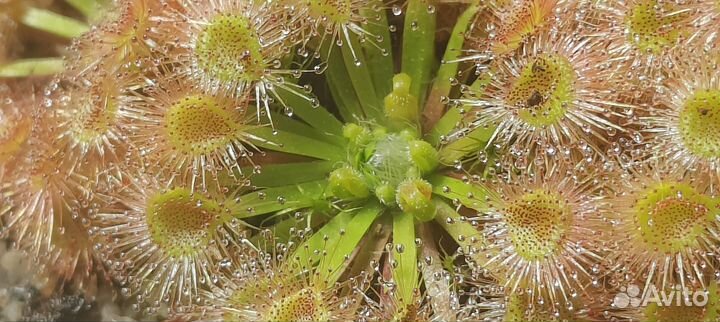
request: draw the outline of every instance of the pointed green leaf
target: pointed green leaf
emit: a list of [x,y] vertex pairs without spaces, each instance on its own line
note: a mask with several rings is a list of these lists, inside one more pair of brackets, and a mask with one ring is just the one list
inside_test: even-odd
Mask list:
[[455,161],[463,159],[464,157],[484,150],[489,140],[491,139],[495,132],[496,127],[480,127],[470,131],[470,133],[440,148],[439,153],[441,163],[447,165],[452,165]]
[[476,0],[462,14],[458,19],[452,32],[443,58],[443,62],[439,69],[429,96],[427,104],[423,113],[426,121],[425,128],[433,128],[434,124],[441,115],[445,106],[442,99],[449,97],[452,86],[451,79],[457,76],[458,67],[459,63],[456,61],[461,53],[465,39],[465,34],[471,22],[481,7]]
[[[272,187],[276,187],[295,184],[327,178],[329,173],[334,169],[334,162],[330,161],[315,161],[313,162],[304,162],[280,164],[276,164],[262,165],[261,169],[261,173],[252,175],[251,181],[253,185],[261,188]],[[252,172],[252,169],[248,169],[247,172]]]
[[61,37],[70,38],[74,38],[83,34],[89,30],[89,26],[86,24],[77,20],[47,10],[35,8],[28,8],[21,19],[22,23],[27,26],[51,33]]
[[281,114],[271,113],[274,127],[281,130],[303,136],[321,141],[341,147],[346,145],[346,141],[342,136],[320,131],[303,122],[291,118]]
[[342,123],[324,107],[320,106],[313,107],[313,103],[302,96],[302,93],[293,93],[288,86],[288,88],[280,86],[276,87],[277,95],[284,101],[285,105],[291,107],[294,113],[311,126],[323,133],[329,133],[341,136],[342,134]]
[[[356,122],[365,118],[361,105],[353,87],[352,82],[345,67],[341,50],[335,47],[329,56],[327,70],[325,74],[330,91],[333,98],[342,117],[345,122]],[[334,46],[333,43],[328,46]]]
[[[459,122],[462,121],[463,115],[460,111],[462,107],[455,108],[450,108],[433,127],[426,139],[429,142],[437,146],[440,144],[441,136],[447,136],[457,127]],[[482,91],[492,78],[491,78],[489,73],[482,76],[474,82],[470,87],[470,92],[475,92]]]
[[478,183],[474,184],[466,183],[461,180],[438,174],[436,174],[429,177],[428,180],[433,186],[433,193],[440,196],[453,200],[457,199],[465,206],[469,208],[481,211],[488,209],[486,197],[494,195],[490,190]]
[[273,129],[266,127],[249,130],[248,132],[251,136],[251,141],[256,145],[271,150],[326,160],[331,160],[335,161],[342,160],[345,156],[345,152],[343,148],[325,142],[310,138],[301,135],[280,130],[273,134]]
[[384,253],[384,247],[389,242],[392,231],[389,229],[385,229],[385,227],[391,227],[392,223],[392,216],[380,216],[366,234],[360,243],[361,245],[352,260],[355,263],[362,263],[357,265],[351,265],[345,273],[345,276],[359,276],[362,272],[367,271],[367,267],[366,263],[370,263],[375,260],[379,262]]
[[382,37],[382,41],[377,41],[377,39],[372,39],[365,42],[364,47],[367,63],[367,67],[370,72],[378,99],[381,100],[392,91],[392,78],[394,74],[394,66],[392,52],[392,44],[387,17],[387,10],[375,8],[383,8],[385,5],[382,0],[370,0],[370,7],[361,10],[361,14],[370,21],[364,27],[371,35]]
[[368,119],[373,119],[378,122],[384,120],[383,107],[380,99],[375,92],[373,81],[368,68],[368,63],[364,56],[361,46],[357,39],[356,35],[349,33],[348,37],[344,37],[344,44],[340,47],[348,74],[353,87],[364,113]]
[[436,9],[430,1],[426,0],[408,0],[404,24],[402,54],[402,72],[410,75],[412,79],[411,94],[418,98],[422,105],[425,99],[425,93],[430,82],[434,61],[436,22]]
[[436,124],[435,123],[432,129],[425,138],[427,141],[435,146],[439,146],[441,143],[441,137],[446,136],[452,132],[455,129],[457,125],[462,119],[462,115],[458,109],[459,108],[449,108],[444,114]]
[[[328,251],[327,257],[322,260],[318,269],[325,280],[332,281],[337,281],[343,273],[344,269],[349,263],[348,259],[356,250],[360,241],[361,241],[372,224],[382,212],[381,207],[377,204],[364,207],[355,214],[353,218],[344,229],[344,234],[340,236],[340,231],[327,231],[323,233],[329,236],[325,249]],[[333,247],[329,245],[336,245]]]
[[[286,243],[291,240],[291,229],[303,229],[306,227],[310,227],[314,229],[323,225],[330,219],[329,215],[323,214],[311,217],[309,221],[304,218],[299,220],[292,215],[294,214],[287,214],[284,218],[268,227],[267,225],[260,225],[264,228],[268,228],[272,231],[274,239],[279,243]],[[262,238],[262,234],[257,234],[249,239],[253,245],[258,245]]]
[[[481,232],[482,227],[473,226],[466,218],[464,218],[446,203],[440,200],[436,200],[437,212],[436,221],[453,239],[463,250],[467,255],[477,254],[479,248],[485,247],[486,240],[483,236]],[[486,259],[479,256],[472,256],[472,259],[475,260],[477,265],[483,266]]]
[[[339,278],[346,263],[346,257],[352,254],[357,245],[371,225],[381,212],[381,208],[376,202],[365,206],[359,210],[342,211],[324,225],[299,247],[293,256],[293,260],[307,266],[320,262],[318,269],[322,279],[331,282]],[[326,255],[315,253],[315,250],[326,251]],[[321,261],[320,256],[324,256]]]
[[397,262],[396,266],[392,268],[392,275],[396,285],[398,298],[406,304],[413,303],[414,291],[418,285],[417,248],[415,241],[415,221],[413,215],[405,213],[395,213],[393,216],[393,244],[392,257]]
[[325,180],[321,180],[292,185],[265,189],[240,196],[239,202],[232,207],[233,215],[238,218],[246,218],[278,211],[291,211],[314,206],[318,200],[321,200],[327,183]]
[[0,77],[17,77],[40,76],[44,76],[56,74],[62,72],[64,69],[63,59],[59,58],[41,58],[37,59],[23,59],[14,61],[4,65],[0,65]]
[[477,227],[474,226],[459,214],[450,206],[445,202],[436,198],[435,201],[437,212],[435,220],[440,226],[444,228],[449,235],[463,248],[480,246],[484,239]]

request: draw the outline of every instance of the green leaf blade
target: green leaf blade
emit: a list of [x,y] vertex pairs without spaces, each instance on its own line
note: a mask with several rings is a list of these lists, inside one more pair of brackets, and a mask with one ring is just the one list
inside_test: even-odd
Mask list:
[[392,52],[392,46],[386,10],[377,10],[374,8],[383,8],[384,4],[383,0],[371,0],[369,8],[362,9],[361,14],[371,22],[364,27],[371,35],[380,36],[383,40],[378,42],[372,41],[366,41],[364,47],[367,60],[367,66],[373,79],[374,87],[380,101],[388,94],[392,91],[392,78],[394,74],[394,66]]
[[414,302],[414,291],[417,287],[419,274],[417,266],[417,247],[415,243],[415,221],[413,215],[405,213],[395,213],[393,216],[393,239],[394,247],[392,251],[392,257],[398,264],[392,268],[393,281],[395,281],[397,290],[397,295],[401,301],[407,305]]
[[342,160],[345,156],[345,150],[338,146],[290,132],[282,131],[275,131],[266,127],[252,129],[248,131],[251,141],[257,146],[280,152],[316,158],[323,160],[336,161]]
[[462,120],[462,115],[457,108],[452,108],[447,110],[437,123],[435,123],[432,129],[425,138],[427,141],[435,146],[440,146],[443,136],[450,134],[452,130],[456,128],[457,124]]
[[299,93],[293,93],[290,89],[280,86],[279,85],[276,89],[278,95],[284,102],[288,106],[292,108],[293,112],[297,115],[304,121],[314,128],[323,132],[338,135],[342,135],[342,128],[343,124],[325,108],[321,106],[313,106],[312,102],[308,100]]
[[412,83],[410,93],[419,99],[422,106],[427,88],[430,82],[434,60],[436,21],[436,9],[428,10],[435,7],[429,0],[409,0],[407,6],[404,27],[402,59],[402,71],[412,77]]
[[[252,185],[264,188],[282,186],[302,183],[326,178],[330,172],[334,169],[334,162],[330,161],[315,161],[311,162],[307,162],[263,165],[261,169],[261,173],[252,176]],[[247,169],[247,171],[252,172],[252,169]]]
[[457,60],[461,53],[465,40],[465,35],[469,27],[471,22],[481,7],[475,0],[461,15],[458,19],[453,29],[443,57],[443,62],[438,70],[436,78],[428,98],[428,102],[423,113],[425,121],[424,127],[427,129],[433,128],[436,121],[441,117],[444,107],[443,98],[449,97],[452,86],[451,79],[457,76],[458,68],[459,64]]
[[429,177],[428,180],[433,186],[433,193],[439,196],[453,200],[457,199],[460,202],[466,207],[480,211],[483,211],[488,209],[486,198],[494,196],[493,192],[480,184],[472,184],[466,183],[461,180],[438,174]]
[[[344,64],[343,55],[338,48],[331,48],[333,49],[328,58],[328,66],[325,74],[331,94],[342,117],[345,122],[356,122],[365,119],[365,115],[361,106],[358,98],[352,85],[352,81],[349,76]],[[328,46],[334,46],[333,43]]]
[[264,189],[241,196],[239,202],[233,206],[233,215],[237,218],[247,218],[279,211],[287,212],[303,208],[311,207],[317,203],[317,200],[321,200],[327,183],[325,180],[320,180],[293,185]]
[[451,165],[455,162],[467,156],[485,149],[488,143],[495,133],[496,129],[493,127],[479,127],[472,130],[466,135],[444,146],[439,150],[440,162],[446,165]]
[[272,113],[270,113],[275,128],[298,135],[325,142],[329,144],[335,145],[340,147],[346,145],[346,140],[340,135],[320,131],[305,123],[286,116],[282,114]]
[[[347,226],[343,228],[342,236],[339,231],[333,231],[331,236],[335,238],[335,247],[331,247],[327,257],[321,263],[319,269],[325,280],[336,281],[339,279],[348,263],[349,262],[345,259],[354,253],[359,243],[363,238],[373,223],[382,212],[381,207],[376,204],[371,204],[357,212]],[[333,239],[328,239],[328,244],[333,244]]]
[[[381,213],[381,207],[376,203],[372,203],[365,206],[360,210],[345,211],[341,212],[324,225],[299,247],[292,258],[305,267],[315,266],[319,261],[318,271],[322,280],[332,282],[336,281],[341,275],[346,263],[346,256],[352,254],[354,250],[371,225]],[[326,255],[315,253],[315,250],[328,250]]]
[[437,212],[435,220],[461,247],[476,247],[484,240],[479,230],[465,219],[444,201],[436,198],[434,201],[436,206]]
[[369,119],[373,119],[379,122],[383,120],[384,111],[380,100],[374,89],[373,79],[368,68],[368,63],[364,55],[362,48],[355,35],[352,34],[345,38],[344,44],[340,47],[347,72],[357,97],[365,115]]
[[43,76],[53,75],[62,72],[64,69],[64,63],[62,58],[40,58],[38,59],[23,59],[14,61],[4,65],[0,65],[0,77],[5,77],[9,78],[14,77]]
[[74,38],[80,36],[89,30],[89,26],[86,24],[77,20],[47,10],[35,8],[29,8],[25,13],[21,19],[22,23],[27,26],[47,32],[65,38]]

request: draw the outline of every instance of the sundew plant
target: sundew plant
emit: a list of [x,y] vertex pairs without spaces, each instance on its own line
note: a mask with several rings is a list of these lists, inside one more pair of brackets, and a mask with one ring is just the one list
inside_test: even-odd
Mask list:
[[13,320],[357,321],[719,321],[720,263],[720,1],[707,0],[0,0],[0,236],[8,249],[1,259],[6,271],[18,257],[30,262],[19,280],[0,280],[0,318]]

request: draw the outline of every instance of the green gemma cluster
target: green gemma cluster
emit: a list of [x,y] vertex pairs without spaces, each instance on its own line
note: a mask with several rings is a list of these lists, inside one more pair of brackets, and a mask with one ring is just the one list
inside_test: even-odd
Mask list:
[[385,112],[387,124],[395,124],[389,129],[380,125],[369,123],[365,125],[350,123],[343,126],[343,136],[348,139],[347,152],[348,159],[341,167],[331,172],[329,178],[329,195],[343,200],[366,199],[374,196],[385,206],[412,214],[419,220],[426,221],[435,218],[435,207],[431,204],[432,185],[422,178],[432,172],[439,166],[438,152],[434,146],[420,138],[416,130],[418,118],[417,98],[409,93],[411,78],[406,74],[399,74],[394,77],[394,90],[385,99]]

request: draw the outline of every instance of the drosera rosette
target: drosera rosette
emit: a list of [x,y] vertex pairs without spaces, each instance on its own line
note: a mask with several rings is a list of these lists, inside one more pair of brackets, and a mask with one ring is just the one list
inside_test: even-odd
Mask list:
[[91,179],[87,182],[72,182],[91,192],[93,185],[106,180],[108,175],[118,175],[119,165],[125,161],[130,147],[127,141],[127,122],[123,121],[131,106],[137,100],[132,93],[140,86],[137,73],[117,69],[102,69],[97,71],[78,76],[64,75],[57,78],[46,87],[43,102],[42,112],[38,117],[37,122],[52,142],[66,167]]
[[131,299],[136,310],[152,315],[163,304],[170,308],[191,304],[199,300],[198,295],[201,290],[210,288],[218,279],[218,265],[226,262],[246,233],[248,225],[233,216],[240,212],[240,207],[233,197],[226,195],[227,190],[192,191],[190,185],[179,180],[170,183],[159,175],[137,171],[98,199],[91,210],[89,225],[95,245],[113,277],[121,286],[121,294]]
[[241,249],[234,254],[236,264],[228,264],[223,267],[217,287],[200,293],[201,301],[196,305],[179,308],[174,316],[180,320],[265,321],[342,321],[355,320],[362,295],[367,283],[367,275],[363,272],[340,279],[352,256],[340,245],[325,241],[319,244],[307,243],[313,230],[291,228],[291,231],[277,231],[277,236],[269,230],[263,230],[250,239],[242,241]]
[[517,51],[522,50],[525,44],[540,34],[556,28],[560,25],[565,24],[582,16],[581,3],[575,1],[555,0],[499,0],[483,2],[480,9],[472,17],[473,21],[471,28],[466,34],[468,44],[462,49],[460,55],[449,62],[456,62],[471,63],[472,76],[464,70],[458,73],[457,78],[462,78],[466,77],[470,80],[474,79],[473,86],[461,85],[461,92],[471,88],[481,88],[493,77],[491,71],[498,67],[488,63],[514,55]]
[[657,0],[604,0],[593,2],[591,11],[587,16],[588,25],[595,26],[595,33],[600,37],[607,38],[610,44],[606,49],[617,63],[617,71],[622,74],[628,79],[627,86],[638,86],[642,88],[654,86],[665,77],[664,73],[675,61],[674,50],[685,40],[689,38],[693,31],[692,24],[692,19],[697,1]]
[[526,294],[528,302],[540,309],[552,312],[566,310],[581,310],[583,303],[579,299],[601,285],[605,264],[604,259],[609,249],[610,226],[607,221],[606,212],[609,207],[602,184],[604,174],[587,161],[575,164],[555,163],[546,168],[538,168],[532,173],[509,174],[488,184],[487,209],[481,211],[475,216],[467,217],[481,233],[480,241],[471,257],[479,267],[506,289],[507,294]]
[[[298,54],[303,57],[327,59],[331,51],[335,48],[344,52],[357,64],[362,64],[357,52],[366,50],[368,46],[376,54],[390,56],[389,31],[378,27],[387,24],[387,10],[391,4],[383,1],[373,0],[313,0],[291,1],[281,1],[288,16],[303,17],[294,21],[302,30],[294,36],[298,38],[299,45]],[[400,6],[394,5],[394,12],[402,12]]]
[[539,33],[552,28],[562,20],[568,18],[572,19],[575,12],[572,1],[558,0],[497,0],[488,2],[486,7],[475,18],[476,29],[469,36],[472,45],[467,58],[474,58],[472,53],[478,53],[483,60],[488,54],[493,57],[500,57],[510,54],[523,46],[523,44]]
[[[473,86],[466,87],[462,96],[452,101],[465,112],[469,128],[492,132],[488,145],[496,147],[521,161],[519,166],[532,165],[529,161],[537,158],[556,159],[565,154],[579,152],[583,154],[604,153],[603,148],[611,137],[624,130],[619,121],[627,117],[626,110],[633,110],[631,105],[619,101],[615,89],[619,88],[622,80],[612,69],[611,59],[604,49],[607,44],[604,39],[596,35],[584,33],[585,29],[571,20],[560,26],[533,36],[514,54],[500,57],[490,62],[487,79],[480,77]],[[460,129],[459,134],[465,133],[468,129]]]
[[[87,230],[87,209],[95,190],[111,182],[107,175],[118,169],[113,167],[123,158],[122,132],[117,126],[118,115],[126,103],[124,92],[129,82],[126,74],[118,77],[111,70],[85,74],[83,78],[58,78],[47,85],[43,94],[38,93],[33,102],[33,106],[26,106],[28,113],[32,113],[33,122],[26,124],[26,131],[33,131],[17,163],[13,178],[2,182],[11,190],[9,199],[15,208],[4,218],[5,228],[18,247],[26,252],[38,263],[38,267],[47,281],[44,291],[51,292],[67,290],[92,299],[97,289],[98,275],[103,269],[96,258]],[[22,134],[15,138],[22,141]]]
[[[263,165],[260,173],[250,178],[254,185],[279,185],[279,187],[262,189],[256,193],[265,195],[266,191],[281,192],[289,189],[295,180],[310,183],[311,176],[321,180],[326,188],[317,193],[316,198],[329,200],[337,210],[330,209],[328,220],[311,239],[319,239],[325,231],[352,230],[358,240],[347,240],[347,247],[355,247],[362,236],[366,234],[372,223],[379,220],[387,231],[391,231],[395,244],[399,249],[408,250],[402,256],[405,263],[396,275],[404,277],[397,283],[399,289],[404,289],[405,303],[413,301],[409,297],[416,285],[411,276],[416,276],[415,269],[417,258],[416,234],[415,225],[431,225],[436,218],[437,202],[449,209],[426,176],[438,166],[437,151],[428,143],[418,138],[412,128],[397,132],[372,124],[363,125],[349,123],[341,130],[347,139],[346,152],[335,148],[337,155],[316,154],[319,158],[330,157],[328,161],[319,161],[291,164]],[[288,206],[298,209],[307,209],[309,205],[300,198],[288,194],[277,196]],[[279,181],[270,177],[280,171],[305,168],[303,176],[288,176]],[[277,142],[277,138],[290,137],[298,134],[281,131],[274,137],[267,138],[272,142]],[[456,179],[438,176],[436,181],[453,185],[461,182]],[[285,149],[280,145],[267,145],[268,149]],[[314,212],[313,216],[323,217],[323,213]],[[402,74],[396,77],[396,81],[405,78]],[[314,151],[305,148],[305,153]],[[309,131],[303,134],[313,134]]]
[[[63,218],[54,219],[52,226],[52,235],[49,240],[50,246],[48,250],[40,252],[35,261],[38,281],[44,286],[41,290],[43,297],[62,293],[69,294],[76,294],[89,301],[94,301],[101,287],[112,285],[105,274],[106,270],[97,254],[91,239],[89,228],[89,208],[81,205],[70,212],[65,212]],[[19,249],[31,252],[36,246],[35,241],[27,237],[18,240],[16,244]],[[29,226],[28,229],[44,229],[41,227],[35,227]]]
[[[8,80],[0,82],[0,215],[0,228],[0,236],[7,236],[7,231],[9,227],[8,221],[12,219],[11,211],[18,200],[12,197],[20,190],[16,184],[22,175],[22,165],[25,165],[24,159],[27,153],[28,142],[31,135],[38,99],[42,95],[35,87],[36,81],[23,81]],[[17,95],[22,90],[30,93],[30,95]]]
[[63,150],[53,145],[48,132],[36,123],[32,127],[33,131],[27,142],[14,171],[15,175],[4,178],[3,185],[7,182],[10,193],[8,199],[13,206],[12,210],[4,215],[3,222],[4,234],[12,239],[16,247],[28,255],[36,264],[38,277],[45,282],[43,291],[45,295],[63,290],[92,299],[97,289],[98,273],[102,271],[102,267],[94,251],[87,229],[87,204],[89,192],[82,185],[90,180],[62,161]]
[[[308,95],[307,89],[294,83],[294,78],[298,78],[305,72],[323,72],[319,69],[305,70],[297,67],[289,66],[295,44],[291,36],[299,30],[291,28],[293,22],[288,20],[281,7],[269,1],[222,0],[210,1],[185,0],[180,2],[180,6],[163,11],[162,15],[152,18],[160,22],[158,29],[152,36],[156,42],[166,44],[162,49],[159,57],[178,66],[172,69],[172,73],[181,75],[192,80],[202,89],[211,94],[242,99],[249,93],[254,96],[258,119],[267,118],[272,121],[270,114],[270,104],[276,102],[284,106],[287,96],[298,96],[317,105],[316,100]],[[289,19],[299,19],[303,16],[295,16]]]
[[643,293],[652,288],[659,290],[680,286],[690,288],[706,287],[713,283],[720,269],[717,258],[717,251],[720,240],[717,236],[720,226],[717,217],[720,207],[715,193],[710,192],[708,178],[698,173],[676,174],[671,163],[661,159],[637,164],[627,168],[627,173],[617,180],[613,189],[614,195],[610,200],[612,204],[609,223],[613,225],[612,234],[613,247],[607,258],[611,270],[619,283],[633,283],[639,285]]
[[211,94],[202,90],[190,80],[180,77],[170,77],[159,72],[155,72],[144,80],[146,84],[142,89],[134,93],[135,104],[123,114],[122,124],[127,130],[127,139],[132,143],[132,154],[137,155],[143,166],[157,173],[168,173],[167,180],[174,181],[189,182],[192,190],[207,190],[209,186],[219,187],[222,178],[237,182],[245,181],[252,172],[252,157],[256,149],[250,141],[253,136],[249,130],[262,126],[257,124],[250,97],[232,98]]
[[[81,75],[89,71],[96,71],[100,69],[116,69],[132,67],[144,57],[148,57],[159,46],[150,36],[152,31],[156,28],[157,23],[150,19],[162,10],[162,2],[151,0],[117,0],[104,9],[102,14],[98,13],[97,22],[91,26],[90,30],[74,40],[69,49],[68,57],[66,57],[66,74]],[[99,5],[92,3],[87,5],[89,9]]]
[[676,63],[670,71],[670,77],[664,81],[652,105],[647,108],[647,113],[639,116],[639,122],[645,126],[640,131],[645,137],[646,144],[641,147],[639,151],[646,158],[656,158],[678,165],[677,172],[694,171],[706,176],[713,187],[720,183],[720,76],[717,72],[718,63],[701,56],[694,56],[686,53],[682,62]]

